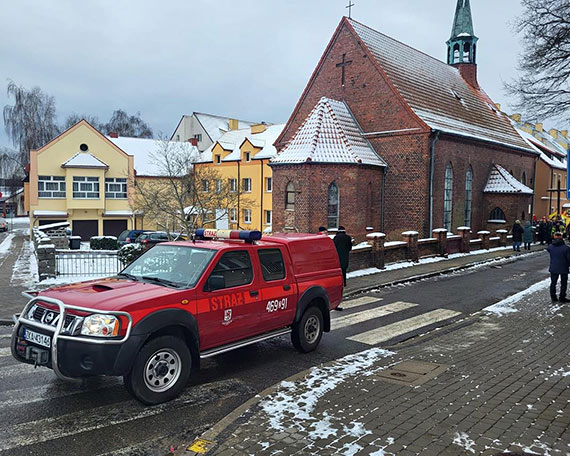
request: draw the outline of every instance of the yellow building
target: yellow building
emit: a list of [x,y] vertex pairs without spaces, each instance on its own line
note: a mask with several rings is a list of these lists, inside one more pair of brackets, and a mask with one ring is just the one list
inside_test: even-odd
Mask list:
[[239,200],[236,208],[230,209],[227,215],[222,207],[216,210],[215,222],[216,228],[225,229],[249,229],[270,232],[272,224],[272,170],[268,165],[269,161],[276,153],[273,143],[282,131],[284,124],[275,125],[255,124],[248,128],[231,130],[222,135],[218,140],[202,153],[195,164],[197,172],[206,168],[214,169],[219,181],[211,185],[205,182],[202,191],[207,192],[214,192],[221,187],[224,182],[229,183],[230,190],[239,194]]

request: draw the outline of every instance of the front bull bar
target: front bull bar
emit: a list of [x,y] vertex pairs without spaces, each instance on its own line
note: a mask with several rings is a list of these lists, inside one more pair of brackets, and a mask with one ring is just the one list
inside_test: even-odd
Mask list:
[[[44,330],[53,333],[51,346],[52,368],[58,378],[65,380],[74,380],[74,378],[65,376],[58,367],[58,340],[63,339],[94,344],[122,344],[129,338],[132,327],[132,318],[129,313],[121,311],[102,311],[95,309],[65,304],[63,301],[53,298],[37,296],[30,299],[20,314],[14,316],[15,326],[12,335],[11,351],[14,357],[19,358],[15,348],[18,335],[19,327],[23,324]],[[122,316],[128,319],[128,323],[125,334],[121,339],[103,339],[83,337],[62,334],[65,322],[66,311],[74,310],[91,314],[101,314],[117,316]],[[27,318],[28,312],[31,306],[38,301],[55,305],[59,308],[59,314],[56,327],[48,325]]]

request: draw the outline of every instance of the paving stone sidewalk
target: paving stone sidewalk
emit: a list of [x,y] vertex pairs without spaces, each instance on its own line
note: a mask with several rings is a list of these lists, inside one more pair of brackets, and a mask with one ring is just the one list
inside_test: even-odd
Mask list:
[[[508,450],[515,454],[570,455],[570,306],[550,303],[545,281],[538,291],[512,299],[511,307],[517,311],[499,315],[483,311],[456,325],[385,350],[374,348],[313,369],[281,383],[249,401],[201,437],[216,442],[207,455],[374,455],[423,456],[496,455]],[[431,363],[447,370],[419,385],[412,386],[383,379],[397,363],[410,360]],[[193,454],[184,450],[178,454]]]

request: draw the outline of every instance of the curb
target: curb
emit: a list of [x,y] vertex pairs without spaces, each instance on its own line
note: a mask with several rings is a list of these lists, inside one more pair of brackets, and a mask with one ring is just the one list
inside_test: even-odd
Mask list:
[[0,318],[0,326],[10,326],[14,324],[14,321],[11,319],[6,319],[2,318],[1,320]]

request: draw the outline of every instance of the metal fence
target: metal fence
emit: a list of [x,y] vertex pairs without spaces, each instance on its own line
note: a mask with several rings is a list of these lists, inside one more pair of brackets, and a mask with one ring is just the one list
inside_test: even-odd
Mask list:
[[118,258],[117,251],[80,251],[56,250],[56,274],[66,276],[108,276],[116,274],[122,269],[122,265]]

